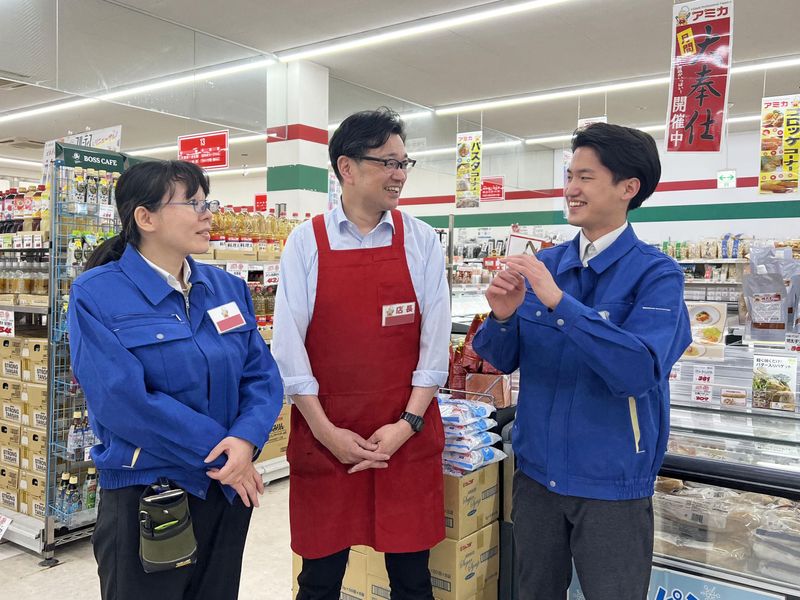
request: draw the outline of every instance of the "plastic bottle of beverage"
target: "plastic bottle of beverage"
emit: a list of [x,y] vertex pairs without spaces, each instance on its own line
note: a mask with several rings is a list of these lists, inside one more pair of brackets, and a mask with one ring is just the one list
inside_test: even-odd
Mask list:
[[86,201],[88,214],[96,214],[99,195],[99,178],[96,170],[92,169],[88,169],[86,179]]
[[14,201],[14,209],[13,217],[16,222],[14,230],[15,232],[21,229],[22,220],[24,217],[25,195],[26,191],[22,188],[18,188]]
[[26,191],[24,195],[24,201],[22,215],[23,218],[29,218],[33,216],[33,212],[34,198],[37,190],[37,186],[29,186]]
[[109,204],[116,206],[116,188],[117,184],[120,174],[115,172],[111,176],[111,182],[109,192]]
[[97,177],[98,184],[97,191],[97,205],[107,205],[109,202],[109,184],[108,173],[104,170],[100,170]]
[[16,188],[10,188],[5,196],[3,204],[3,219],[5,222],[3,225],[3,232],[5,233],[10,231],[11,226],[11,222],[13,218],[14,206],[14,200],[16,196],[17,190]]
[[65,508],[64,512],[68,514],[74,514],[82,510],[82,506],[81,491],[78,485],[78,478],[76,475],[72,475],[69,480],[65,502]]
[[60,479],[57,492],[55,501],[57,510],[61,512],[65,512],[65,504],[66,496],[70,478],[70,472],[63,472]]
[[96,507],[97,489],[97,479],[96,468],[89,466],[83,487],[83,495],[84,509],[91,510]]
[[67,446],[67,452],[77,460],[83,460],[83,439],[82,416],[81,411],[73,411],[72,420],[68,431]]

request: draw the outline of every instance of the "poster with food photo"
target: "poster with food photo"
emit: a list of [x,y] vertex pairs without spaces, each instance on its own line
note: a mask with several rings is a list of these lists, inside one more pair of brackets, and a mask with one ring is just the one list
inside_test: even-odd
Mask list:
[[481,193],[482,131],[459,133],[457,137],[456,154],[456,185],[455,196],[457,208],[474,208],[480,205]]
[[790,95],[786,96],[768,97],[762,100],[761,118],[759,192],[763,194],[792,193],[798,191],[798,172],[800,172],[800,103],[800,95]]
[[753,366],[752,408],[760,408],[796,412],[797,402],[797,358],[777,355],[755,355]]
[[724,354],[725,348],[724,339],[727,317],[727,304],[723,302],[686,302],[692,333],[692,342],[680,358],[688,360],[720,362],[724,360]]

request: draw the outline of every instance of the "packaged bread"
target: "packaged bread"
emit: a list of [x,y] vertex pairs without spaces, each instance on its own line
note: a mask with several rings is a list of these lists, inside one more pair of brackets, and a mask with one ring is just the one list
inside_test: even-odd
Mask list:
[[664,477],[658,476],[655,485],[655,490],[664,493],[673,493],[684,488],[684,482],[678,479]]
[[726,540],[716,540],[712,542],[703,542],[689,538],[656,532],[654,539],[654,553],[680,558],[733,570],[745,570],[750,554],[746,545],[738,542]]

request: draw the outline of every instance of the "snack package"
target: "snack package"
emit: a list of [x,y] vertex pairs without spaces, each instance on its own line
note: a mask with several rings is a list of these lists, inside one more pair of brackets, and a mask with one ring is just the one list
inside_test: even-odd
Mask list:
[[488,417],[495,412],[494,408],[490,405],[485,403],[465,400],[439,399],[439,407],[443,423],[457,425],[468,425],[479,421],[480,419]]
[[508,456],[502,451],[493,447],[486,447],[466,453],[443,452],[443,462],[464,471],[473,471],[487,465],[503,460]]
[[743,283],[743,295],[747,308],[746,335],[748,339],[759,341],[781,341],[785,339],[786,327],[788,316],[788,295],[782,276],[777,273],[759,273],[744,276]]
[[475,450],[493,445],[502,440],[501,436],[497,434],[484,431],[462,437],[446,437],[444,449],[446,452],[467,453]]
[[446,438],[461,438],[487,431],[495,428],[499,424],[494,419],[486,418],[482,418],[469,424],[465,425],[452,424],[444,423],[444,433]]

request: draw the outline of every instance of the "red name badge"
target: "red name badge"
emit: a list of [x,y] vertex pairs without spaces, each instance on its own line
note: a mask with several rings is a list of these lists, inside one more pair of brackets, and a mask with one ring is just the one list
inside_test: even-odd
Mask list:
[[389,305],[382,306],[382,326],[386,327],[412,323],[415,321],[416,306],[414,302]]
[[231,302],[224,305],[211,309],[207,311],[219,334],[223,334],[245,325],[245,320],[235,302]]

